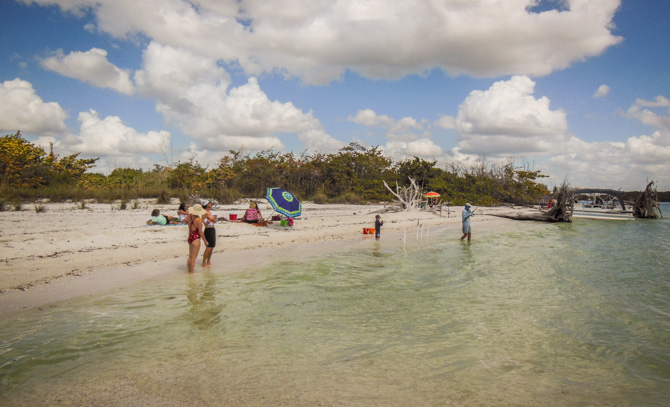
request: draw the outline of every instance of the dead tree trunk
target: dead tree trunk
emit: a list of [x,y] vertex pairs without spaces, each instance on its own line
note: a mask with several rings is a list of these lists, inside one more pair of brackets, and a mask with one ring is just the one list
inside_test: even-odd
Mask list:
[[400,202],[403,211],[411,211],[416,208],[421,196],[421,192],[414,179],[409,178],[411,185],[410,187],[400,187],[396,181],[396,191],[394,192],[384,180],[383,182],[385,186]]
[[558,193],[556,198],[557,202],[547,213],[549,218],[548,221],[559,222],[571,222],[572,215],[574,207],[574,190],[569,188],[569,186],[564,182],[558,191]]
[[574,190],[570,189],[568,185],[564,182],[558,191],[555,198],[557,202],[548,211],[532,212],[517,214],[490,214],[493,216],[503,217],[516,220],[527,220],[551,222],[571,222],[574,205]]
[[[650,181],[646,187],[645,191],[638,197],[633,206],[633,213],[636,218],[655,219],[660,215],[661,218],[662,216],[657,196],[657,191],[654,182]],[[655,210],[658,210],[658,216]]]

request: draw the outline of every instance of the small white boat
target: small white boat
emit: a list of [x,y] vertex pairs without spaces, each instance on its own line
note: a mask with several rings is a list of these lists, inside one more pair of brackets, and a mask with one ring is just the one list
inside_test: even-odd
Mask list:
[[634,214],[632,209],[627,209],[621,197],[614,196],[619,191],[597,192],[593,192],[593,190],[576,190],[577,196],[586,194],[588,199],[576,201],[574,205],[572,216],[576,218],[614,220],[635,220]]

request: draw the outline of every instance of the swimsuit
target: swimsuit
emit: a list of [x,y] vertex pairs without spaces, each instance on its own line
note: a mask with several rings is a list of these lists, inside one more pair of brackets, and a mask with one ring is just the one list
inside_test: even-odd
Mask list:
[[[200,239],[200,235],[198,229],[194,224],[194,220],[191,220],[193,221],[189,223],[189,228],[188,243],[190,244],[196,240]],[[194,229],[190,229],[191,224],[195,227]]]
[[208,244],[207,248],[214,248],[216,245],[216,233],[214,225],[216,224],[207,218],[203,218],[204,228],[204,235],[206,240]]
[[259,215],[257,209],[250,208],[247,210],[247,214],[244,220],[248,223],[258,223],[259,219]]

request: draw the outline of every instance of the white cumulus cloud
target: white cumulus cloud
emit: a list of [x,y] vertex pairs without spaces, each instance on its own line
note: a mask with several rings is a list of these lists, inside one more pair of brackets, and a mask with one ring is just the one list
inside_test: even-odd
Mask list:
[[396,137],[413,139],[415,130],[423,131],[424,127],[423,124],[411,117],[404,117],[398,120],[392,118],[386,115],[379,115],[371,109],[358,110],[357,115],[348,117],[348,120],[364,126],[381,128],[387,131],[389,135],[395,135]]
[[348,70],[370,78],[396,78],[437,68],[453,75],[466,74],[482,77],[494,77],[511,74],[546,75],[589,57],[598,55],[611,46],[620,42],[622,38],[612,34],[614,15],[620,5],[620,0],[570,0],[560,9],[536,12],[531,9],[537,2],[529,0],[458,0],[399,2],[380,0],[335,0],[324,2],[308,0],[251,0],[229,1],[197,0],[22,0],[28,3],[57,4],[64,10],[94,14],[98,30],[119,38],[128,38],[138,34],[160,43],[214,59],[237,64],[250,76],[278,72],[303,79],[307,83],[326,83],[338,79]]
[[130,79],[130,71],[121,69],[117,67],[108,60],[106,51],[98,48],[92,48],[91,50],[84,52],[75,51],[65,55],[62,50],[58,50],[55,55],[42,60],[41,65],[45,68],[71,78],[77,79],[100,88],[108,88],[124,94],[131,94],[134,89],[133,85]]
[[559,144],[566,140],[568,128],[565,111],[550,109],[550,99],[543,97],[537,98],[533,96],[535,83],[527,76],[514,76],[510,80],[496,82],[486,91],[473,90],[460,106],[454,125],[459,137],[459,146],[463,153],[493,156],[504,156],[512,154],[535,155],[547,154]]
[[654,101],[649,101],[642,99],[637,99],[635,103],[636,106],[651,107],[670,107],[670,100],[662,95],[658,95],[655,99]]
[[670,102],[666,97],[658,95],[655,101],[648,101],[641,99],[637,99],[634,105],[630,107],[626,113],[627,117],[640,121],[643,124],[652,127],[656,129],[651,136],[647,135],[643,135],[629,138],[627,142],[627,150],[635,162],[647,165],[661,164],[666,165],[670,160],[670,112],[665,115],[655,112],[650,109],[657,108],[662,108],[670,106]]
[[383,148],[384,153],[390,157],[395,161],[398,162],[417,157],[427,160],[437,160],[444,155],[444,150],[430,139],[425,138],[407,142],[392,140],[386,143]]
[[251,77],[246,84],[232,88],[229,74],[212,59],[196,55],[186,50],[158,44],[154,42],[145,50],[143,68],[135,73],[135,81],[142,94],[156,98],[157,110],[167,121],[176,125],[187,135],[200,142],[204,148],[222,151],[242,148],[250,150],[281,149],[284,145],[277,134],[296,134],[307,150],[334,150],[344,145],[326,133],[322,125],[312,112],[304,112],[289,102],[271,101],[261,89],[256,78]]
[[430,130],[424,126],[424,120],[417,120],[411,117],[407,116],[400,119],[395,119],[387,115],[377,114],[373,109],[362,109],[357,112],[356,115],[348,117],[348,120],[362,126],[374,128],[378,128],[383,130],[383,136],[387,141],[383,148],[384,153],[396,161],[402,161],[413,157],[417,157],[429,160],[438,160],[444,153],[443,148],[436,144],[431,138]]
[[130,127],[126,126],[118,116],[109,116],[101,119],[96,111],[79,112],[78,120],[80,124],[80,131],[78,135],[70,135],[63,140],[67,145],[69,150],[80,152],[86,155],[113,156],[132,156],[137,154],[148,153],[166,154],[170,149],[170,133],[166,131],[150,131],[146,133],[141,133]]
[[67,114],[57,102],[44,102],[36,93],[31,83],[18,78],[13,80],[6,81],[0,84],[0,130],[14,132],[20,130],[24,133],[40,135],[58,134],[66,129],[65,121]]
[[[662,96],[658,96],[655,102],[646,101],[641,99],[637,99],[634,105],[631,106],[627,111],[625,115],[629,118],[637,120],[641,123],[648,126],[654,127],[658,129],[658,137],[659,145],[670,145],[670,111],[665,115],[657,113],[650,109],[657,107],[663,107],[670,106],[668,99]],[[646,109],[642,107],[648,107]]]
[[599,98],[607,96],[611,90],[609,86],[605,84],[601,85],[600,85],[598,89],[596,91],[593,96],[595,98]]
[[646,180],[655,180],[663,184],[670,182],[667,164],[670,160],[670,114],[661,114],[652,109],[664,109],[670,104],[665,96],[657,96],[654,101],[639,99],[625,112],[625,117],[639,122],[654,129],[651,135],[630,136],[625,142],[587,142],[571,137],[559,153],[549,159],[549,173],[568,175],[575,185],[584,186],[593,186],[630,189],[642,189]]
[[442,115],[434,124],[439,127],[443,128],[444,129],[454,129],[455,127],[455,117],[447,115]]

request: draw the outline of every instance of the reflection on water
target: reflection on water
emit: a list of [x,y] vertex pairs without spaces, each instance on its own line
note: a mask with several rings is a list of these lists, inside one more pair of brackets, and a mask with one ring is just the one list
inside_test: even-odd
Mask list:
[[346,250],[318,258],[288,259],[264,268],[226,275],[209,272],[175,277],[22,314],[0,323],[0,397],[5,405],[205,405],[377,405],[400,406],[457,405],[667,405],[670,401],[670,277],[667,273],[669,222],[629,222],[625,225],[594,221],[560,225],[515,222],[513,230],[476,233],[471,246],[459,240],[459,230],[432,230],[430,236],[406,242],[388,233],[380,241],[366,240]]
[[205,330],[221,321],[221,313],[225,305],[219,304],[215,301],[216,287],[216,278],[211,271],[204,271],[202,281],[193,275],[187,275],[188,282],[187,283],[188,288],[186,295],[190,305],[186,314],[186,318],[198,329]]

